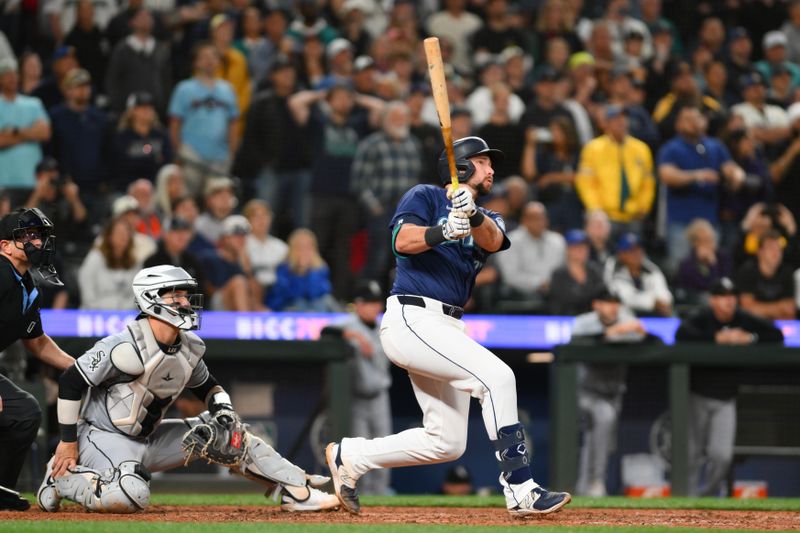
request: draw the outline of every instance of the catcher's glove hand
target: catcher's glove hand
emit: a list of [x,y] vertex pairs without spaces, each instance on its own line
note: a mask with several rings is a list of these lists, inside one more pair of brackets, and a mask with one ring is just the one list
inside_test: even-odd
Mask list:
[[187,463],[190,459],[203,458],[209,462],[229,467],[236,467],[242,462],[246,449],[249,436],[241,420],[233,410],[220,410],[215,413],[208,423],[195,426],[186,433],[182,440],[182,449],[186,455]]

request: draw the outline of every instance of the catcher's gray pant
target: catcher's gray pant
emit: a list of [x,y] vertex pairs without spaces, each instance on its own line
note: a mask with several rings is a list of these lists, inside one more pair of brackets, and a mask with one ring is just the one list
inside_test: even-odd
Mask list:
[[617,395],[610,397],[599,395],[586,391],[580,391],[578,396],[579,408],[588,415],[588,425],[584,432],[580,453],[578,482],[576,486],[578,494],[586,494],[590,484],[599,482],[605,485],[608,462],[609,457],[616,444],[616,431],[622,404],[622,395]]
[[[732,462],[736,428],[736,399],[726,400],[715,399],[692,393],[690,397],[689,428],[690,484],[689,488],[691,496],[719,496],[728,494],[727,477]],[[701,476],[704,460],[706,464],[705,479],[701,483]]]
[[[376,397],[368,399],[362,398],[353,398],[351,409],[351,428],[353,436],[370,439],[389,435],[392,431],[390,399],[388,391],[384,391]],[[371,495],[388,495],[390,485],[390,469],[378,469],[369,472],[359,479],[359,490],[362,494]]]
[[184,420],[178,419],[165,419],[146,440],[134,439],[120,433],[103,430],[84,423],[80,424],[78,433],[79,451],[78,464],[91,469],[101,471],[111,468],[118,468],[123,461],[134,461],[142,464],[150,472],[165,471],[182,465],[187,461],[181,446],[182,437],[193,426],[201,421],[197,418]]

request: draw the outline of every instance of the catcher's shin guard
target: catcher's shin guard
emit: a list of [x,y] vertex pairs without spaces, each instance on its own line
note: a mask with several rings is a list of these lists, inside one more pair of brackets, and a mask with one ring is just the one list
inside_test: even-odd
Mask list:
[[242,463],[234,471],[273,490],[277,484],[299,487],[306,487],[306,475],[303,470],[286,459],[260,438],[250,433],[247,446]]
[[309,476],[300,468],[284,458],[269,445],[257,436],[249,434],[248,443],[241,466],[231,469],[247,478],[255,481],[267,487],[267,494],[273,493],[276,497],[280,495],[281,509],[288,511],[317,511],[331,509],[338,507],[338,499],[334,496],[321,491],[315,488],[328,482],[330,478],[315,475]]
[[71,500],[92,511],[106,513],[134,513],[144,509],[148,506],[150,493],[149,484],[150,475],[139,462],[132,461],[124,461],[115,469],[110,469],[102,473],[80,466],[73,469],[73,473],[54,479],[55,488],[59,497]]

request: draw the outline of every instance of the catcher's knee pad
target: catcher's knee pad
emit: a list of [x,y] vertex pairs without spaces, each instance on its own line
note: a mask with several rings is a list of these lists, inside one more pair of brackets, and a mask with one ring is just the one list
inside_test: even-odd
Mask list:
[[149,484],[150,475],[140,463],[133,461],[127,461],[120,464],[118,468],[109,470],[102,473],[80,466],[73,469],[72,473],[55,479],[55,486],[59,496],[74,501],[90,511],[106,513],[132,513],[140,511],[148,506],[150,493]]
[[244,459],[236,471],[245,477],[258,482],[270,488],[274,488],[276,484],[298,487],[305,487],[307,480],[305,471],[284,458],[269,445],[257,436],[250,434]]

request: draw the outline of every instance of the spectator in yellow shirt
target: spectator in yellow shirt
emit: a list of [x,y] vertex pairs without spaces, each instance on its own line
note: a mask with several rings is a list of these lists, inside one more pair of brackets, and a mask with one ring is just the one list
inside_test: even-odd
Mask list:
[[220,65],[216,73],[217,77],[229,82],[234,90],[240,112],[240,116],[244,117],[250,104],[252,88],[247,65],[247,60],[243,53],[232,46],[234,35],[234,21],[225,14],[218,14],[211,18],[209,25],[211,40],[220,55]]
[[609,106],[606,111],[605,134],[594,139],[585,145],[581,152],[579,167],[575,183],[580,198],[587,212],[599,209],[607,214],[612,224],[612,231],[616,235],[626,232],[641,233],[642,221],[651,209],[655,194],[655,180],[653,174],[653,163],[651,151],[646,144],[628,135],[628,122],[622,107],[616,106]]

